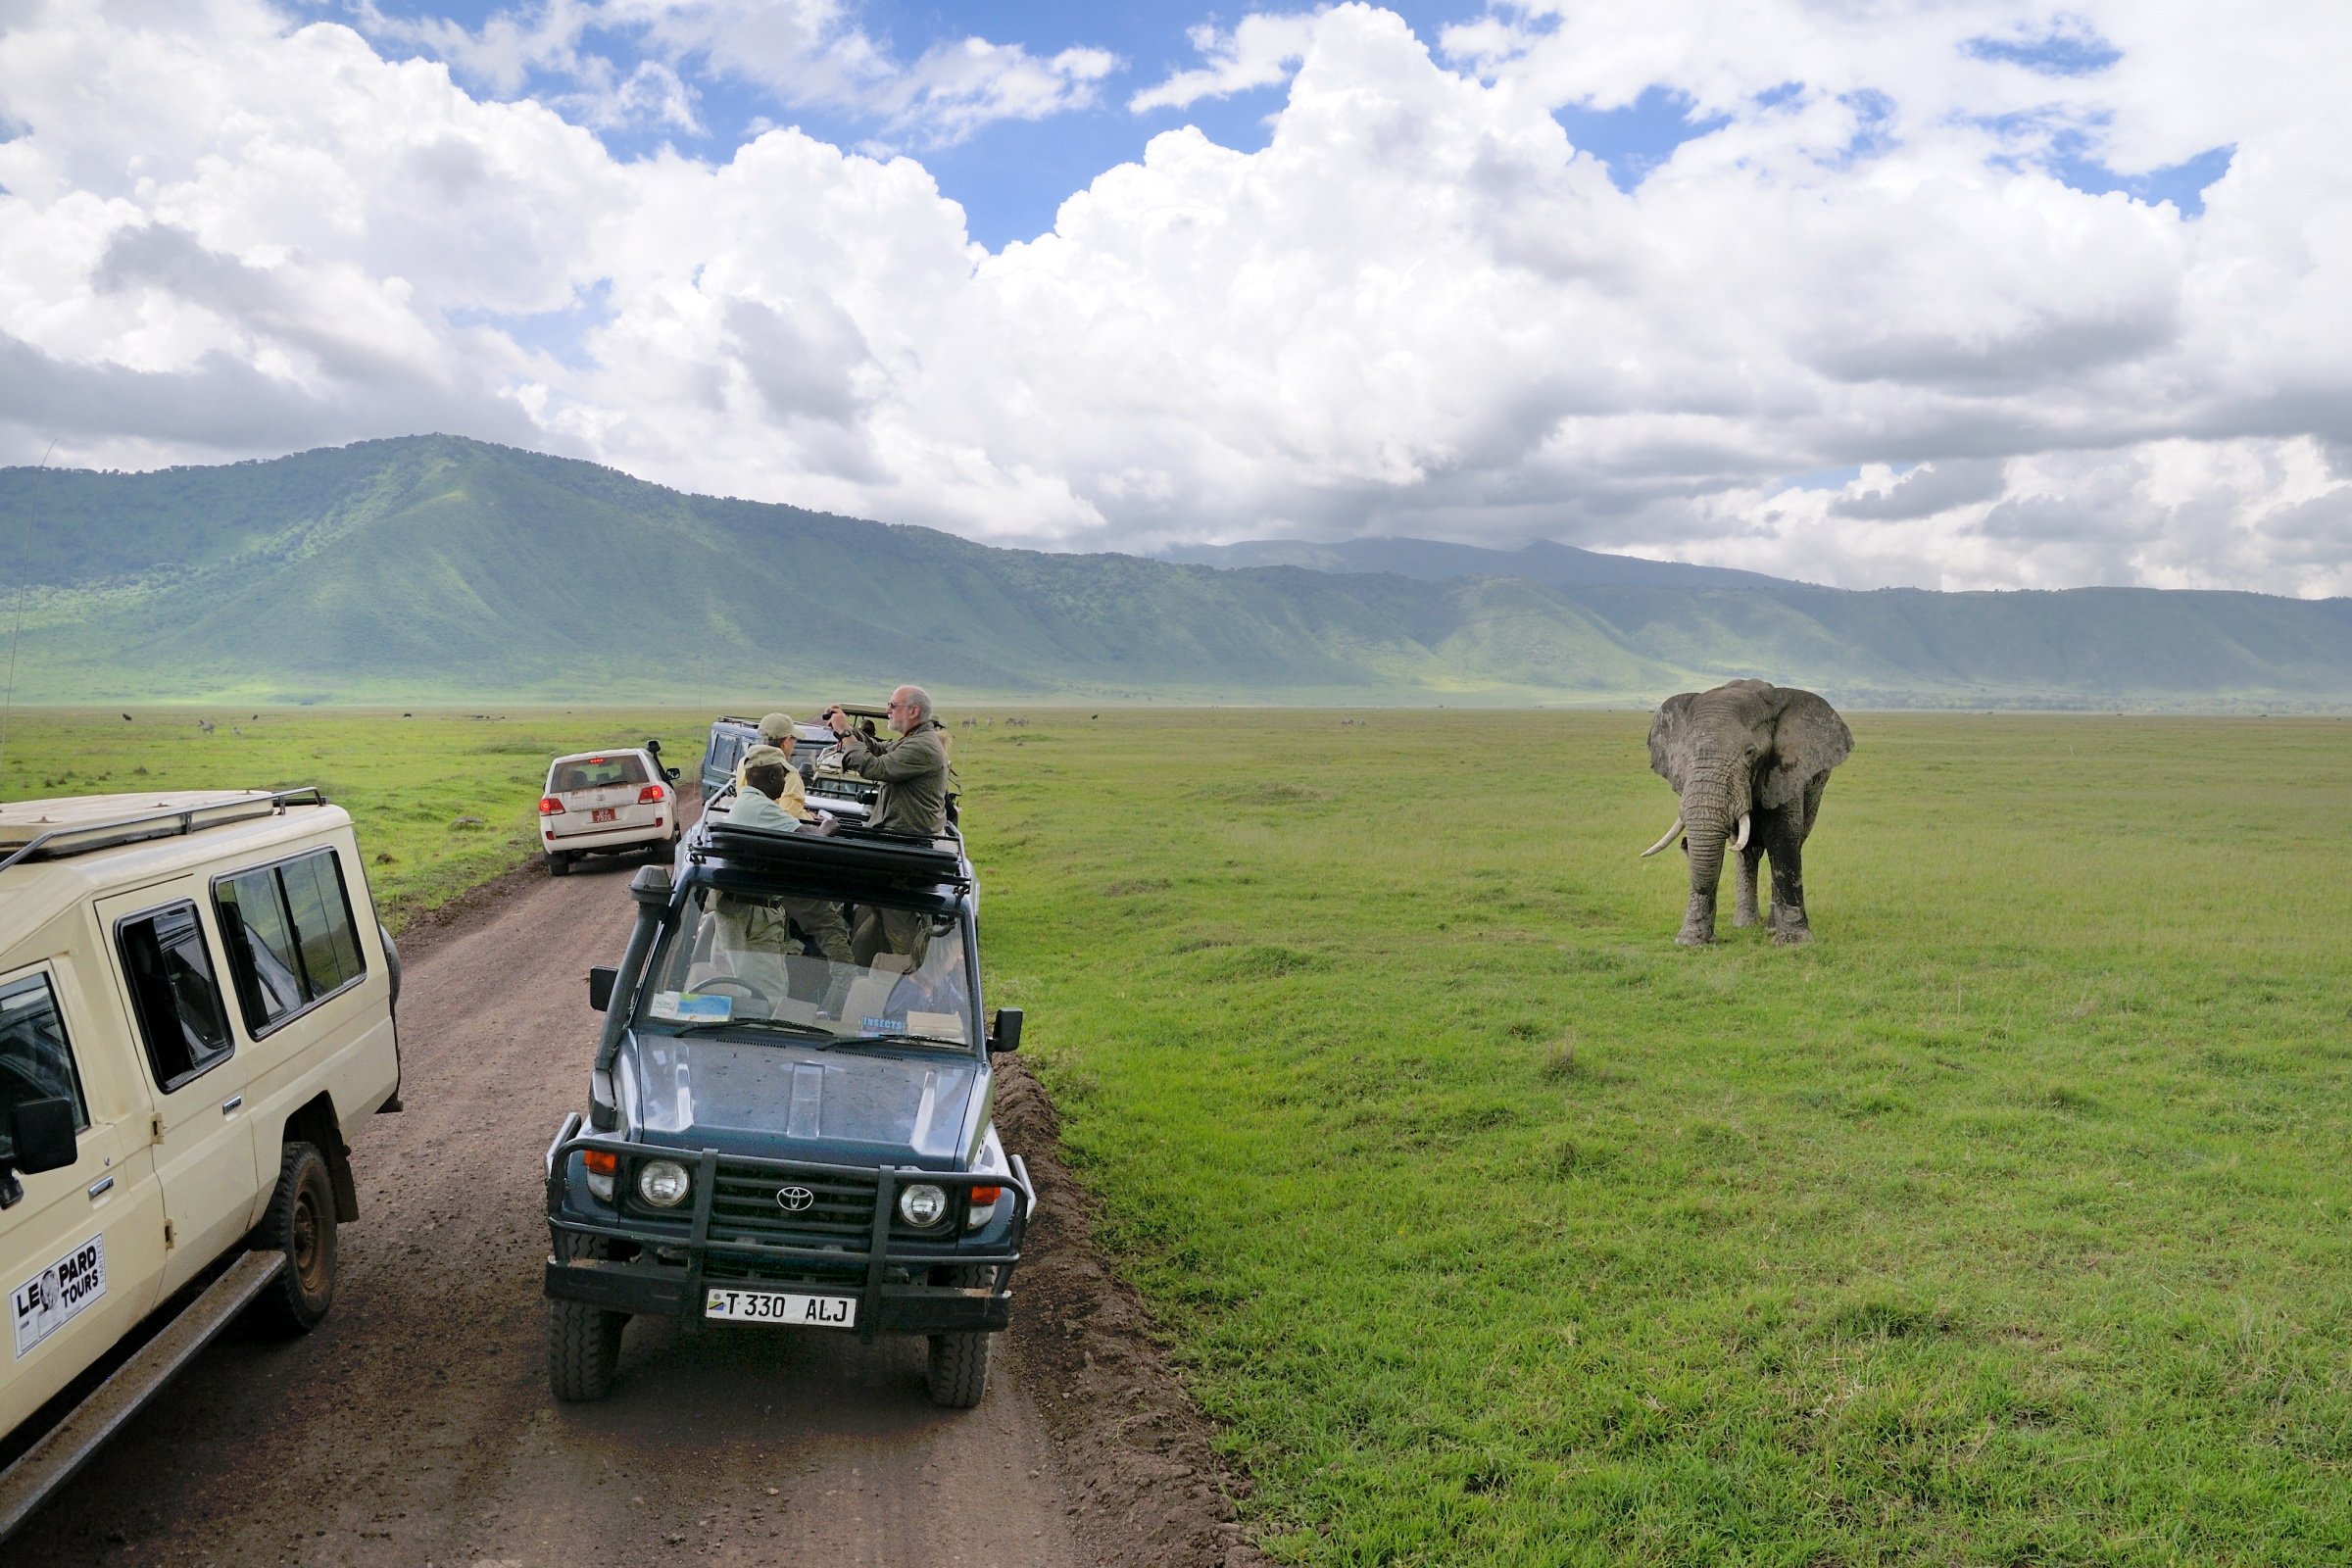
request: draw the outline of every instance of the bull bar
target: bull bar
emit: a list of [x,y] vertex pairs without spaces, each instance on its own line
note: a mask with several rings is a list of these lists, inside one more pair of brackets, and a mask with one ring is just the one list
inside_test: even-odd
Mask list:
[[[569,1113],[547,1152],[546,1204],[552,1236],[629,1242],[640,1247],[639,1258],[627,1260],[566,1255],[559,1245],[545,1266],[545,1295],[614,1311],[678,1317],[695,1326],[704,1321],[704,1278],[710,1257],[832,1270],[862,1264],[857,1331],[866,1341],[879,1332],[938,1333],[1002,1330],[1009,1323],[1009,1277],[1037,1199],[1022,1157],[1006,1151],[1007,1172],[945,1171],[913,1166],[855,1166],[729,1153],[727,1163],[788,1180],[797,1177],[876,1182],[872,1223],[862,1253],[840,1244],[805,1246],[710,1236],[720,1152],[708,1147],[698,1152],[581,1131],[581,1113]],[[592,1150],[611,1152],[625,1160],[669,1159],[694,1166],[693,1201],[686,1235],[632,1224],[624,1216],[584,1216],[567,1201],[569,1156]],[[963,1250],[954,1235],[892,1252],[892,1225],[900,1188],[917,1182],[946,1187],[1001,1186],[1015,1200],[1006,1241],[987,1250]],[[992,1283],[980,1289],[888,1280],[891,1269],[922,1271],[939,1266],[993,1269]],[[684,1252],[684,1267],[647,1260],[656,1249]],[[791,1286],[828,1295],[852,1295],[843,1285]]]

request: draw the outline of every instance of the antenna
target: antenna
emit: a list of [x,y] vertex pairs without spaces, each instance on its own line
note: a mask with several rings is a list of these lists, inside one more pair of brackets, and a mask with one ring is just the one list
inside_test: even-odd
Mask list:
[[5,792],[5,764],[7,732],[13,710],[13,688],[24,609],[29,582],[29,551],[37,516],[38,480],[54,451],[57,441],[53,438],[36,467],[34,483],[29,487],[27,519],[20,553],[20,582],[11,636],[5,693],[0,699],[0,794]]

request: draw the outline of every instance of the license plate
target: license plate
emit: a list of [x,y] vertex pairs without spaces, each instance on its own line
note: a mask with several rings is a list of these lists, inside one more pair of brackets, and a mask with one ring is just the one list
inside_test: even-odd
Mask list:
[[858,1303],[857,1298],[710,1288],[707,1293],[706,1318],[718,1320],[841,1328],[854,1328]]
[[592,808],[591,815],[592,823],[603,823],[612,822],[616,819],[616,808]]

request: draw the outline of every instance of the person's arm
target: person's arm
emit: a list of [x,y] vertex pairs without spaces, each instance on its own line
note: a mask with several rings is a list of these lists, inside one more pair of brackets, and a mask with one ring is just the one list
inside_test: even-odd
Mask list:
[[917,735],[905,737],[886,746],[877,741],[860,755],[844,750],[844,764],[867,779],[892,783],[929,774],[944,774],[948,765],[948,759],[934,732],[927,731]]

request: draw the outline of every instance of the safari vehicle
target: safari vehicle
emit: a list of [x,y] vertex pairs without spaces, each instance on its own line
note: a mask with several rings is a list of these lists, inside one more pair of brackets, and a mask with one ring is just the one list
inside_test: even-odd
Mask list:
[[292,1332],[310,1329],[329,1310],[336,1282],[336,1226],[359,1213],[345,1135],[361,1117],[398,1107],[397,954],[374,919],[350,816],[313,790],[100,796],[0,805],[0,1295],[10,1323],[0,1387],[0,1530],[3,1537],[218,1330],[250,1305]]
[[[1004,1150],[993,1124],[993,1054],[1017,1048],[1023,1014],[1004,1008],[984,1031],[973,875],[958,836],[911,839],[845,825],[828,834],[734,828],[729,788],[691,832],[676,867],[642,868],[631,885],[638,920],[618,965],[590,971],[590,1003],[607,1014],[590,1074],[588,1108],[566,1118],[547,1152],[549,1375],[559,1400],[597,1399],[610,1390],[629,1316],[669,1316],[694,1331],[710,1324],[928,1336],[928,1393],[941,1406],[971,1407],[985,1391],[991,1334],[1008,1324],[1009,1281],[1036,1200],[1024,1163]],[[848,913],[858,936],[846,963],[815,949]]]
[[681,832],[673,784],[679,770],[662,766],[660,741],[649,739],[643,747],[561,756],[551,761],[538,808],[543,845],[550,875],[564,875],[586,854],[649,850],[666,855],[675,849]]
[[[744,755],[759,742],[758,719],[723,715],[712,722],[700,770],[705,801],[714,799],[722,788],[731,783]],[[835,744],[829,729],[822,724],[799,723],[794,726],[795,739],[790,760],[807,781],[818,757]]]

